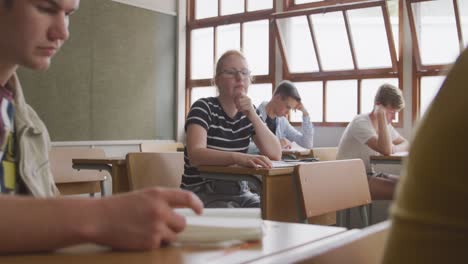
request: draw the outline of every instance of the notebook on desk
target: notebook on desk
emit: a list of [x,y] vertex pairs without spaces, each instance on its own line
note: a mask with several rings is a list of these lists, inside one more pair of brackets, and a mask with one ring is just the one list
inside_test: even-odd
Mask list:
[[295,154],[306,155],[310,154],[310,149],[307,149],[302,147],[295,142],[292,142],[291,144],[291,148],[287,149],[282,149],[282,154]]
[[195,214],[190,209],[176,209],[176,212],[186,217],[187,225],[184,231],[178,234],[176,242],[183,244],[221,245],[241,243],[245,241],[249,241],[260,240],[263,235],[263,222],[261,218],[260,208],[250,209],[222,208],[214,209],[205,209],[203,214],[199,216]]

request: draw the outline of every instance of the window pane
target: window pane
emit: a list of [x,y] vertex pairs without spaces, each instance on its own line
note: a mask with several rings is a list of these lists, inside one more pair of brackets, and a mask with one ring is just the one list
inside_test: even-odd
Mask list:
[[282,19],[278,19],[278,23],[280,36],[284,45],[283,49],[284,49],[287,62],[289,67],[289,71],[293,73],[304,72],[315,72],[319,71],[317,60],[306,16],[302,16],[296,17]]
[[233,24],[229,25],[221,26],[217,27],[217,40],[216,61],[217,61],[222,54],[226,51],[231,49],[240,50],[240,24]]
[[[310,119],[313,122],[322,122],[323,110],[323,82],[298,82],[300,83],[295,83],[302,100],[301,100],[305,107],[309,113]],[[291,122],[302,122],[302,111],[291,111]]]
[[391,67],[392,65],[387,35],[383,18],[382,8],[378,7],[369,8],[357,9],[348,11],[348,15],[352,34],[355,51],[358,65],[358,68],[362,69],[371,68],[378,68]]
[[418,38],[422,65],[439,64],[445,64],[454,62],[459,53],[459,49],[457,33],[456,29],[455,18],[452,1],[446,0],[439,0],[437,1],[431,1],[416,3],[412,5],[413,13],[417,14],[419,8],[420,20],[419,18],[420,23],[415,25],[421,30],[417,33]]
[[439,90],[442,84],[445,79],[445,76],[432,76],[428,77],[423,77],[421,78],[420,99],[420,116],[422,116],[425,112],[432,101]]
[[191,105],[199,99],[202,98],[210,97],[214,97],[218,95],[217,88],[213,86],[208,86],[210,87],[193,87],[191,90],[191,100],[190,105]]
[[267,9],[272,9],[273,7],[273,0],[248,0],[247,3],[247,11],[253,11]]
[[353,65],[349,43],[342,13],[340,12],[332,12],[330,13],[311,15],[312,21],[316,36],[319,53],[324,70],[335,70],[354,69]]
[[240,13],[244,12],[244,0],[221,0],[221,15],[226,15]]
[[357,80],[345,80],[343,81],[331,81],[327,82],[326,93],[326,122],[348,122],[352,120],[357,113]]
[[243,33],[243,50],[253,75],[264,75],[269,73],[269,25],[268,20],[259,20],[261,21],[249,22],[244,24]]
[[257,107],[264,101],[267,101],[271,99],[272,95],[272,84],[267,83],[269,84],[252,84],[249,86],[248,95],[251,99],[253,104]]
[[458,5],[460,13],[460,20],[461,18],[463,37],[465,49],[468,45],[468,1],[464,0],[458,0]]
[[201,19],[210,17],[214,17],[218,15],[218,0],[195,0],[195,18],[197,19]]
[[213,28],[202,28],[204,29],[191,30],[191,39],[192,43],[191,48],[191,79],[196,79],[213,78],[213,69],[214,65],[213,56]]
[[374,99],[378,88],[383,84],[388,83],[398,87],[398,79],[396,78],[387,78],[383,79],[365,79],[361,81],[361,101],[360,112],[363,113],[368,113],[372,111],[374,106]]

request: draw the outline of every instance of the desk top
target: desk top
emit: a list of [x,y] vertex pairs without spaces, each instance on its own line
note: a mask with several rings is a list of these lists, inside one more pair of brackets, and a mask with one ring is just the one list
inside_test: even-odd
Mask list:
[[206,166],[199,166],[198,169],[200,172],[209,173],[223,173],[230,174],[257,175],[268,176],[281,175],[290,174],[294,172],[294,166],[288,167],[281,167],[268,169],[266,168],[253,168],[237,166],[210,166],[204,165]]
[[406,152],[398,152],[400,153],[395,153],[391,155],[386,156],[382,155],[374,155],[370,156],[370,160],[373,161],[401,161],[405,159],[408,155],[408,153]]
[[112,251],[107,248],[89,244],[82,245],[66,248],[54,253],[48,254],[14,255],[0,257],[0,263],[10,263],[14,264],[25,263],[47,264],[62,263],[72,264],[75,263],[99,263],[103,264],[108,263],[116,264],[123,263],[137,263],[141,264],[152,263],[188,263],[192,264],[205,263],[244,263],[248,261],[258,261],[266,257],[271,258],[275,254],[302,247],[308,246],[312,243],[335,236],[346,231],[344,228],[301,224],[264,221],[264,236],[261,242],[251,242],[225,248],[215,247],[187,246],[172,246],[151,251],[139,252],[122,252]]
[[82,158],[72,159],[73,164],[76,165],[101,165],[105,164],[118,165],[122,165],[126,164],[126,161],[124,157],[109,157],[105,158]]

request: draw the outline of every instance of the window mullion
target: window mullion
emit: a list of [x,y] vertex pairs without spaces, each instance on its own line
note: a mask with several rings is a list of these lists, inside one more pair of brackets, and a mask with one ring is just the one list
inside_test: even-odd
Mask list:
[[320,54],[319,49],[317,43],[314,27],[310,16],[307,16],[307,19],[311,36],[317,61],[319,72],[323,72],[323,68],[322,66]]
[[327,95],[326,91],[327,83],[328,83],[327,81],[323,81],[323,102],[322,106],[323,108],[322,112],[323,114],[322,118],[322,122],[326,123],[327,121],[327,115],[326,111],[327,107]]
[[463,51],[464,47],[464,43],[462,31],[461,24],[460,16],[460,12],[457,0],[453,0],[453,4],[455,17],[457,29],[457,32],[459,41],[460,53]]
[[352,33],[349,25],[349,21],[348,17],[347,12],[346,10],[343,10],[342,13],[345,25],[345,29],[346,29],[349,46],[351,53],[354,69],[356,70],[358,69],[358,65],[356,57],[356,55],[354,47],[354,43],[352,37]]
[[286,44],[282,37],[280,33],[281,28],[280,30],[279,20],[277,19],[275,19],[275,28],[276,38],[278,41],[280,45],[279,44],[280,51],[283,61],[283,68],[286,68],[287,75],[290,75],[290,69],[289,64],[286,53]]
[[407,10],[409,18],[409,21],[411,33],[413,44],[413,57],[416,63],[416,67],[417,71],[421,71],[422,66],[421,61],[421,57],[419,47],[419,41],[417,35],[416,26],[415,15],[412,8],[412,1],[410,0],[406,0],[407,6]]
[[390,53],[392,63],[392,67],[395,72],[399,71],[402,69],[398,69],[398,63],[395,44],[392,32],[392,30],[390,18],[388,12],[388,8],[386,3],[385,1],[382,7],[382,12],[384,21],[385,29],[386,29],[388,45]]
[[357,106],[357,113],[360,114],[361,114],[361,94],[362,86],[361,88],[362,80],[363,79],[358,79],[357,82],[357,87],[358,85],[357,90],[358,88],[357,93],[357,101],[358,99]]

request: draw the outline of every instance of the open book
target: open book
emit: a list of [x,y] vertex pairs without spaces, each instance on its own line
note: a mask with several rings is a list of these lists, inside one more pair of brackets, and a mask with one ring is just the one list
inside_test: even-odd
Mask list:
[[187,224],[186,229],[177,235],[177,242],[187,244],[198,244],[202,243],[206,244],[229,243],[237,243],[245,241],[250,241],[262,239],[263,233],[262,227],[263,223],[260,214],[260,209],[256,208],[248,209],[227,208],[219,209],[209,209],[205,208],[202,216],[194,214],[190,209],[176,209],[177,213],[186,216]]
[[296,154],[298,153],[302,155],[306,155],[310,153],[310,149],[307,149],[302,147],[295,142],[292,142],[291,144],[291,148],[289,149],[282,149],[282,153],[285,154]]

